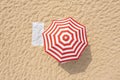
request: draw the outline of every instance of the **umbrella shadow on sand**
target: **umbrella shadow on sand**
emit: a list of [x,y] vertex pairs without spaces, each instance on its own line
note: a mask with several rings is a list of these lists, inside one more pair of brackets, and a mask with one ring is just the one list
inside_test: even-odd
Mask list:
[[59,64],[59,66],[60,66],[66,71],[71,74],[77,74],[75,73],[85,72],[85,71],[89,65],[92,60],[91,54],[90,45],[88,45],[83,52],[80,58],[81,59],[75,60],[77,61],[72,61],[67,63]]

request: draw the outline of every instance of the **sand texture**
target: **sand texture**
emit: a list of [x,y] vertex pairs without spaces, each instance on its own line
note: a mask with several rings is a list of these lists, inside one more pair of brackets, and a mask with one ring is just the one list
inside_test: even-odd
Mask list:
[[[120,0],[0,0],[0,80],[120,80]],[[86,26],[89,45],[85,50],[83,54],[79,60],[64,64],[60,64],[54,59],[49,55],[45,53],[43,47],[40,46],[36,47],[32,46],[31,41],[32,43],[32,22],[44,22],[45,24],[45,29],[49,26],[52,20],[57,19],[67,18],[68,17],[72,17],[77,21],[82,24]]]

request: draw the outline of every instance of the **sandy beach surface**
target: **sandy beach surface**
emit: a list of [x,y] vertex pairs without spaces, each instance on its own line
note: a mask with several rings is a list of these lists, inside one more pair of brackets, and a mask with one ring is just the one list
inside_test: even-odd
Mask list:
[[[0,0],[0,80],[120,80],[120,0]],[[86,26],[87,30],[87,35],[89,44],[78,61],[74,61],[67,63],[63,64],[59,64],[56,60],[46,53],[45,54],[44,50],[42,46],[35,46],[37,47],[32,46],[31,41],[32,43],[32,22],[44,22],[45,26],[45,30],[46,29],[54,19],[61,19],[66,18],[68,17],[72,17],[77,21],[82,24]]]

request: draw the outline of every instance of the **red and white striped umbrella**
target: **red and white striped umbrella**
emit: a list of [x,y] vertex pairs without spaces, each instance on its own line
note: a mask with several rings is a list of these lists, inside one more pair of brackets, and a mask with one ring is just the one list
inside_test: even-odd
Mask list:
[[79,59],[80,56],[83,51],[87,45],[88,44],[86,35],[86,31],[85,26],[82,25],[75,21],[73,18],[70,17],[62,20],[56,20],[52,21],[52,24],[50,25],[48,29],[43,32],[44,46],[45,52],[46,52],[52,56],[57,60],[60,62],[64,62],[72,60],[76,60]]

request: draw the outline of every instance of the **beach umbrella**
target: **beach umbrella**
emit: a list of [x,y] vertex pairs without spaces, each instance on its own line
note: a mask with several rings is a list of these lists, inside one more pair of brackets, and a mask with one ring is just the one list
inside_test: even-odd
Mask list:
[[51,24],[48,28],[48,29],[45,30],[42,35],[43,35],[44,43],[44,48],[45,52],[49,54],[53,57],[58,61],[60,62],[64,62],[74,60],[80,59],[79,58],[81,55],[83,51],[87,45],[88,44],[86,35],[86,31],[85,26],[82,25],[75,21],[73,18],[69,17],[69,18],[58,20],[53,20]]

